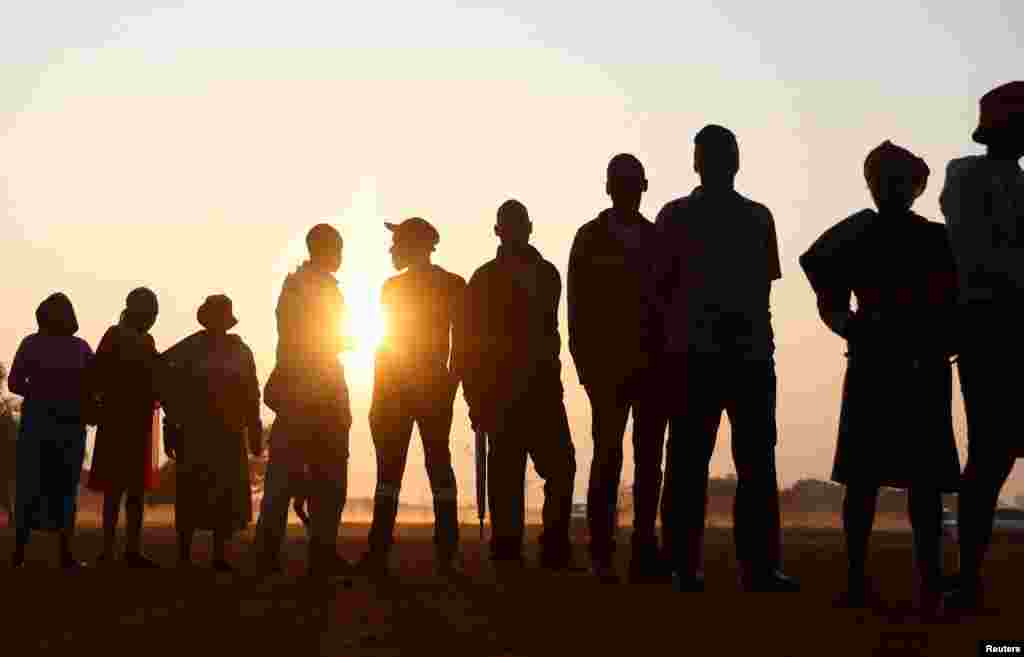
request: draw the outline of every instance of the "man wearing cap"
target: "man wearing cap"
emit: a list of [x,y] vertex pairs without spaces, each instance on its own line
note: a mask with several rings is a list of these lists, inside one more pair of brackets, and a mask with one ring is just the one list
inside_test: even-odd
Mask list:
[[1015,81],[991,90],[980,99],[980,122],[973,134],[974,141],[986,147],[986,154],[955,159],[948,164],[945,186],[940,197],[959,276],[959,297],[962,312],[960,353],[958,365],[968,425],[968,457],[962,480],[958,519],[961,556],[960,589],[948,600],[953,606],[972,607],[981,603],[981,567],[991,538],[993,518],[999,494],[1017,458],[1024,455],[1024,442],[1017,427],[1019,403],[1013,383],[1024,369],[1024,347],[1019,336],[1024,304],[1024,176],[1019,162],[1024,153],[1024,81]]
[[461,330],[465,290],[465,280],[431,263],[431,255],[440,239],[437,230],[426,220],[416,217],[397,224],[385,224],[392,234],[391,254],[394,268],[402,273],[385,281],[380,298],[386,321],[386,336],[376,355],[373,396],[369,418],[377,459],[377,483],[368,552],[363,558],[362,570],[381,575],[387,572],[402,479],[414,424],[418,427],[433,495],[435,519],[434,539],[439,573],[452,573],[458,547],[457,489],[449,445],[454,398],[462,373],[458,345],[462,344]]
[[660,346],[651,262],[656,251],[655,226],[639,212],[641,198],[648,186],[643,166],[634,155],[620,154],[612,158],[607,167],[606,191],[613,205],[579,229],[573,242],[568,267],[568,303],[569,345],[580,381],[591,400],[593,452],[587,499],[591,559],[595,574],[604,581],[617,580],[612,560],[617,522],[617,503],[623,459],[623,439],[629,413],[633,412],[634,492],[634,520],[630,574],[633,581],[664,576],[656,533],[656,523],[662,476],[661,466],[666,421],[655,367]]
[[526,207],[517,200],[508,200],[498,209],[495,233],[501,241],[496,258],[481,266],[471,277],[466,294],[465,352],[463,389],[474,428],[489,435],[489,493],[492,524],[491,557],[498,568],[521,565],[524,534],[524,483],[528,456],[533,459],[536,471],[544,481],[543,531],[540,537],[542,567],[554,570],[572,570],[569,532],[576,463],[561,383],[560,340],[557,315],[562,283],[557,268],[528,243],[533,228]]
[[312,574],[339,574],[349,568],[337,555],[336,544],[339,523],[346,497],[349,430],[352,422],[345,372],[338,356],[349,345],[341,331],[345,303],[334,275],[342,264],[343,241],[337,230],[324,223],[311,228],[306,238],[310,258],[285,279],[276,311],[278,330],[277,362],[265,386],[264,401],[277,415],[271,429],[269,457],[255,543],[269,571],[279,572],[281,544],[287,525],[288,503],[300,487],[311,496],[312,517],[308,567]]
[[710,461],[723,410],[728,413],[732,431],[732,448],[738,482],[735,503],[735,540],[743,588],[754,591],[796,591],[796,583],[780,572],[780,516],[775,462],[776,428],[776,380],[769,300],[772,281],[781,277],[774,221],[767,207],[741,196],[733,186],[740,165],[736,135],[722,126],[708,125],[695,138],[694,167],[702,182],[690,195],[668,203],[659,214],[656,223],[664,252],[659,258],[658,286],[665,308],[664,328],[669,365],[678,380],[678,400],[672,405],[662,517],[668,534],[675,583],[683,591],[703,591],[701,561]]

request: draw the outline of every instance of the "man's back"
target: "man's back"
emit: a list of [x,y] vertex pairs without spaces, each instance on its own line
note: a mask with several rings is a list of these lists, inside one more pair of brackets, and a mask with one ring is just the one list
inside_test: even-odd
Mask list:
[[466,283],[463,278],[434,265],[424,269],[411,269],[387,280],[382,288],[381,303],[386,317],[386,335],[378,351],[377,365],[408,375],[450,369],[452,373],[458,373],[458,363],[452,348],[452,331],[459,328]]
[[774,221],[768,208],[735,192],[709,194],[699,188],[689,196],[669,202],[658,215],[657,224],[664,253],[659,270],[659,288],[666,306],[666,337],[670,351],[734,352],[752,356],[770,356],[774,350],[769,307],[771,282],[782,277]]

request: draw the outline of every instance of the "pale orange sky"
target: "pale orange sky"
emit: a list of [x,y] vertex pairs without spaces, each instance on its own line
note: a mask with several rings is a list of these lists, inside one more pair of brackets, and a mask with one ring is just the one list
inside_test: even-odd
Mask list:
[[[320,220],[336,224],[347,241],[342,284],[355,309],[370,309],[390,265],[383,221],[419,214],[431,220],[443,235],[434,261],[466,278],[494,254],[494,210],[509,196],[525,202],[535,223],[535,245],[564,273],[574,231],[608,205],[602,188],[605,163],[618,151],[634,152],[646,166],[651,185],[642,210],[652,219],[664,202],[687,193],[697,183],[691,168],[691,136],[708,121],[731,126],[741,143],[740,191],[768,205],[775,215],[784,272],[772,293],[779,379],[779,471],[783,485],[805,476],[828,477],[834,447],[844,344],[821,325],[797,256],[829,225],[869,203],[860,168],[867,150],[889,138],[926,158],[934,175],[916,210],[941,222],[937,201],[947,160],[977,150],[969,141],[981,92],[1020,75],[1021,45],[1012,30],[1024,17],[1017,3],[987,1],[938,10],[913,2],[897,9],[879,1],[835,9],[791,0],[756,9],[745,2],[641,3],[585,10],[528,1],[511,8],[471,8],[443,2],[383,3],[352,9],[337,4],[293,3],[277,8],[239,3],[183,3],[167,9],[107,0],[68,9],[57,22],[50,2],[32,3],[5,17],[0,37],[0,224],[3,230],[0,360],[10,361],[20,338],[34,330],[33,309],[51,291],[64,290],[76,305],[84,337],[94,346],[136,284],[154,288],[163,307],[153,335],[162,349],[196,329],[194,312],[206,294],[225,292],[235,301],[239,332],[255,351],[262,379],[273,365],[275,297],[283,272],[299,263],[304,232]],[[375,470],[366,418],[370,377],[366,352],[349,358],[353,406],[351,496],[370,496]],[[584,497],[591,452],[589,408],[565,349],[563,380],[578,458],[577,499]],[[452,440],[462,495],[473,494],[471,434],[460,394]],[[410,457],[403,499],[418,502],[429,493],[418,445]],[[719,475],[732,470],[726,422],[712,465]],[[956,393],[958,437],[963,440],[961,405]],[[1024,491],[1016,474],[1005,495]],[[624,481],[631,481],[629,448]]]

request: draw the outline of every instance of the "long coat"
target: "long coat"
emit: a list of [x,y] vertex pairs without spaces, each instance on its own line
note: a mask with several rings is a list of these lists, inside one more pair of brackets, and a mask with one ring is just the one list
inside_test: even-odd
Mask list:
[[869,209],[847,218],[823,234],[799,260],[817,295],[821,314],[850,312],[850,293],[856,296],[857,308],[844,331],[848,346],[837,446],[831,479],[840,483],[903,487],[926,484],[947,491],[957,490],[960,470],[952,425],[950,356],[958,352],[956,341],[956,272],[944,226],[911,213],[898,216],[881,216]]
[[139,333],[128,327],[117,325],[107,330],[98,347],[87,377],[90,392],[99,398],[99,419],[90,475],[87,485],[92,489],[109,493],[150,491],[156,487],[158,459],[157,430],[160,426],[153,421],[159,401],[157,386],[159,358],[152,335]]
[[201,331],[181,341],[162,355],[165,367],[163,393],[167,413],[165,417],[166,437],[181,436],[173,443],[177,451],[175,517],[178,528],[213,530],[229,532],[244,529],[251,520],[252,510],[246,439],[248,431],[260,431],[260,391],[252,352],[237,335],[216,336],[207,331]]

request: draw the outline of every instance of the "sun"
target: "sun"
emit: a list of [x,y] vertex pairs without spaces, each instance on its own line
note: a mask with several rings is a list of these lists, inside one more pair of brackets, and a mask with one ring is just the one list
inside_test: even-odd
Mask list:
[[347,338],[350,349],[343,352],[342,357],[347,371],[358,378],[372,376],[374,356],[386,333],[385,321],[379,302],[380,282],[373,279],[365,270],[353,269],[345,272],[341,277],[342,288],[345,299],[345,314],[342,320],[341,330]]

